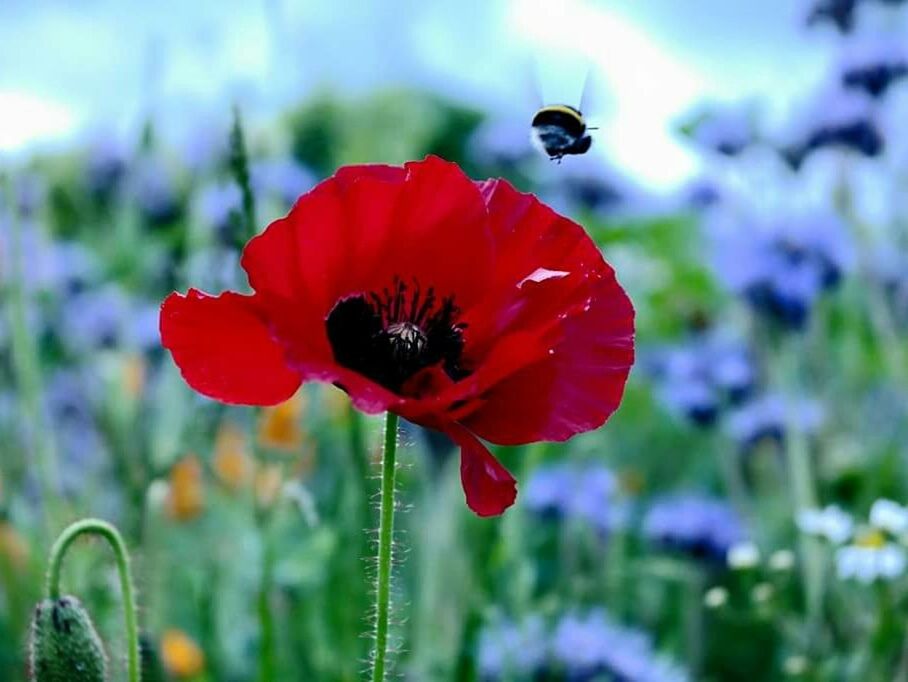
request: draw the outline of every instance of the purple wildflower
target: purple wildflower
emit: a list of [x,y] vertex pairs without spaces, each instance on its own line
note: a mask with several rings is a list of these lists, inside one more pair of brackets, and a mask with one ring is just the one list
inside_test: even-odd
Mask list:
[[722,500],[691,494],[682,494],[663,498],[655,502],[646,513],[643,524],[643,534],[649,541],[662,548],[684,552],[700,558],[723,562],[730,547],[746,538],[746,533],[741,519],[731,506]]
[[477,666],[480,679],[486,682],[497,682],[515,678],[530,679],[544,672],[549,654],[548,634],[542,617],[530,616],[519,622],[503,620],[485,626],[480,632],[477,655]]
[[618,680],[625,682],[686,682],[689,678],[685,672],[659,656],[654,649],[651,639],[645,632],[616,623],[602,609],[593,609],[584,614],[574,612],[566,614],[560,621],[553,636],[552,650],[555,661],[565,671],[566,679],[572,682],[591,682],[602,678]]
[[831,23],[842,33],[849,33],[854,27],[858,0],[814,0],[806,19],[808,26],[827,22]]
[[756,377],[756,371],[747,348],[737,340],[717,333],[700,333],[681,345],[654,351],[646,364],[655,382],[660,399],[672,411],[682,415],[696,425],[707,426],[714,424],[722,409],[744,398],[752,390]]
[[781,444],[789,427],[794,427],[805,433],[814,433],[822,426],[824,419],[824,410],[818,402],[806,399],[797,399],[776,394],[766,394],[749,402],[730,414],[725,426],[727,433],[745,448],[750,448],[761,441],[768,440]]
[[715,247],[713,266],[719,280],[733,292],[743,297],[753,309],[784,327],[800,329],[805,326],[814,305],[824,291],[833,289],[852,265],[853,257],[852,245],[844,225],[833,213],[819,213],[784,216],[748,224],[713,223],[712,235]]
[[182,211],[181,199],[176,184],[175,179],[166,164],[155,157],[143,159],[134,170],[131,180],[131,188],[133,196],[143,215],[150,224],[156,226],[165,225],[179,218]]
[[853,44],[845,56],[841,73],[842,83],[844,87],[861,91],[875,98],[881,98],[898,81],[908,76],[908,53],[902,40],[875,35],[871,38],[864,38]]
[[469,151],[472,158],[482,165],[508,170],[512,170],[534,157],[526,120],[488,120],[478,127],[469,140]]
[[537,468],[528,481],[525,495],[528,508],[538,514],[561,520],[579,520],[588,524],[604,535],[625,526],[628,514],[628,504],[621,500],[616,478],[607,467],[597,464],[586,465],[561,463]]

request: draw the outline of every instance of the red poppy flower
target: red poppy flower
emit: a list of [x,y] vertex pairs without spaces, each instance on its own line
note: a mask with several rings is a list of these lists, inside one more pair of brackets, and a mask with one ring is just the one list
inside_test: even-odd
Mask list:
[[480,516],[501,514],[516,499],[516,481],[479,439],[502,445],[561,440],[601,426],[619,405],[633,358],[633,308],[612,269],[582,228],[501,179],[474,183],[453,163],[432,157],[400,167],[370,165],[345,167],[300,198],[290,212],[248,243],[241,260],[254,294],[227,292],[214,296],[192,289],[185,295],[174,293],[163,302],[160,321],[162,339],[189,385],[204,395],[228,403],[268,406],[288,399],[304,380],[332,382],[347,392],[358,409],[370,413],[392,411],[415,423],[447,433],[461,448],[461,478],[469,507]]

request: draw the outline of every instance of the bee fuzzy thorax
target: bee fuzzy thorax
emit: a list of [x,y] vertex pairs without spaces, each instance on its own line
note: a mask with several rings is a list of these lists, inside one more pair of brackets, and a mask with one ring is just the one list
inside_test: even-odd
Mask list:
[[587,133],[587,125],[581,112],[577,109],[568,105],[557,104],[546,106],[538,110],[532,120],[532,139],[535,145],[551,159],[560,161],[565,155],[582,154],[589,150],[592,140]]

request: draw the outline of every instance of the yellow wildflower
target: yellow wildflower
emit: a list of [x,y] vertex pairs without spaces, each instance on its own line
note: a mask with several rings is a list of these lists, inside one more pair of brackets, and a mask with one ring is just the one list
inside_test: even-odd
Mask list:
[[302,445],[304,436],[300,421],[305,405],[304,399],[301,392],[297,392],[292,398],[276,406],[265,408],[262,412],[259,424],[258,435],[259,444],[264,447],[290,452],[297,452]]
[[202,468],[197,458],[193,455],[188,455],[174,465],[171,470],[168,503],[168,510],[171,517],[179,521],[187,521],[193,519],[201,513],[204,505],[203,475]]
[[169,629],[163,633],[161,645],[162,661],[169,674],[178,679],[188,679],[196,676],[203,672],[205,667],[205,657],[201,649],[192,638],[182,631],[177,629]]
[[219,428],[216,439],[213,466],[216,474],[221,482],[233,491],[239,490],[247,481],[251,473],[252,465],[247,446],[245,434],[235,423],[225,422]]
[[17,569],[23,569],[27,564],[29,556],[29,548],[26,542],[11,523],[4,521],[0,523],[0,555],[13,567]]

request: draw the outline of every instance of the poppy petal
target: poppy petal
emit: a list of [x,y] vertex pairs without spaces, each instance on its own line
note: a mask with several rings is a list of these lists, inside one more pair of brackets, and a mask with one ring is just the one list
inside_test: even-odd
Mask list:
[[516,368],[483,394],[484,402],[461,422],[482,438],[498,444],[518,444],[543,440],[564,440],[577,433],[600,427],[619,405],[633,358],[634,315],[632,305],[597,247],[579,225],[553,212],[531,195],[520,193],[505,181],[497,180],[480,184],[490,212],[490,224],[501,258],[495,290],[501,293],[470,313],[468,330],[475,335],[475,347],[501,345],[514,329],[523,335],[535,330],[539,340],[548,343],[545,353],[525,356],[529,360],[523,368]]
[[613,277],[600,281],[586,310],[568,317],[562,324],[562,340],[541,360],[513,373],[485,393],[485,402],[462,423],[481,437],[496,444],[512,445],[540,441],[564,441],[575,434],[599,428],[619,406],[634,358],[633,337],[633,309],[629,299]]
[[301,197],[286,218],[276,221],[247,245],[241,261],[253,288],[261,294],[285,300],[305,299],[303,308],[324,318],[338,300],[353,293],[379,292],[393,284],[395,276],[434,290],[437,297],[456,295],[460,308],[468,306],[486,290],[492,266],[493,245],[484,202],[478,188],[455,164],[430,156],[423,161],[407,163],[403,169],[384,166],[355,166],[345,168]]
[[173,292],[162,304],[160,316],[160,329],[163,345],[170,351],[186,382],[199,393],[226,403],[253,405],[274,405],[289,399],[301,384],[300,375],[287,366],[280,346],[272,337],[265,323],[259,318],[251,297],[228,292],[215,297],[191,288],[185,296]]
[[471,510],[481,517],[495,516],[501,514],[514,503],[517,493],[515,479],[474,435],[465,429],[456,425],[449,425],[442,430],[461,448],[461,479],[467,504]]

